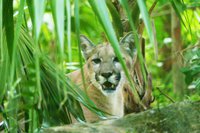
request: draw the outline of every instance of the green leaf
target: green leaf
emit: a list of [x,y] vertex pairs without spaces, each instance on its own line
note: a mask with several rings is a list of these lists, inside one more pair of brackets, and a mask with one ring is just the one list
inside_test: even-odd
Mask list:
[[152,28],[150,19],[147,8],[145,4],[145,1],[143,0],[137,0],[140,11],[141,12],[144,23],[147,29],[147,32],[149,36],[151,44],[156,44],[154,38],[154,36]]
[[71,40],[71,7],[70,0],[66,0],[67,15],[67,38],[68,52],[68,61],[71,62],[72,62],[72,55]]
[[109,10],[111,14],[112,18],[112,22],[114,26],[115,30],[116,33],[118,38],[121,37],[123,37],[123,27],[120,16],[116,9],[110,0],[106,0],[106,3]]
[[[3,42],[3,25],[2,24],[3,21],[2,21],[3,20],[3,8],[2,7],[3,6],[3,0],[0,0],[0,48],[1,48]],[[2,54],[2,53],[1,53]],[[2,56],[2,55],[1,56]]]
[[[141,67],[143,78],[145,82],[147,81],[146,78],[146,73],[144,64],[144,60],[142,54],[140,46],[139,39],[137,32],[137,30],[131,16],[131,14],[128,4],[129,3],[125,0],[120,0],[121,4],[125,11],[129,20],[129,22],[131,26],[133,33],[135,44],[137,49],[137,53],[139,58],[139,61],[141,65]],[[136,89],[132,90],[134,93],[135,94],[137,94],[135,90]]]
[[15,28],[14,37],[13,47],[11,65],[11,77],[10,75],[11,79],[11,83],[13,83],[15,71],[15,61],[17,46],[18,40],[20,35],[20,31],[23,20],[24,10],[25,1],[23,0],[20,1],[19,13],[17,17],[17,20]]
[[[56,31],[58,45],[57,45],[58,47],[58,51],[59,49],[57,59],[58,63],[62,64],[64,57],[64,0],[51,0],[51,4],[52,12],[53,17]],[[61,89],[59,83],[59,78],[57,74],[57,78],[56,83],[59,89]],[[61,68],[63,69],[62,65]]]
[[59,49],[61,53],[61,60],[64,55],[64,0],[51,0],[52,13],[53,15],[55,25],[56,29],[56,33],[58,38]]
[[140,12],[137,2],[137,1],[135,1],[135,3],[136,4],[130,5],[134,7],[130,9],[132,16],[131,14],[132,18],[133,19],[131,19],[135,25],[135,27],[138,27],[140,22],[139,18]]
[[24,10],[25,0],[21,0],[20,2],[19,9],[19,13],[17,17],[16,25],[14,35],[13,47],[12,52],[11,64],[10,69],[11,71],[9,77],[9,90],[8,99],[9,99],[7,108],[9,116],[9,120],[10,132],[17,132],[18,123],[17,122],[17,116],[19,101],[17,100],[19,100],[17,96],[15,94],[18,82],[16,81],[18,80],[17,78],[15,82],[16,62],[16,58],[15,60],[16,54],[17,46],[20,33],[20,29],[23,21]]
[[197,2],[189,3],[185,6],[188,6],[186,7],[190,9],[191,8],[196,8],[200,7],[200,2],[196,1]]
[[[195,83],[195,85],[197,88],[198,89],[200,89],[200,79],[197,79]],[[199,90],[199,91],[200,91],[200,90]]]
[[115,33],[112,25],[110,21],[108,12],[106,7],[105,0],[100,0],[92,1],[94,0],[89,0],[89,2],[92,7],[94,11],[97,15],[102,25],[107,36],[109,41],[110,41],[116,55],[120,61],[120,62],[125,73],[130,84],[135,95],[133,96],[135,96],[135,100],[139,102],[139,98],[135,89],[133,89],[134,87],[133,81],[132,81],[125,63],[121,54],[119,44]]
[[33,22],[34,30],[34,36],[36,40],[35,41],[37,42],[39,37],[41,25],[42,24],[43,16],[45,8],[45,4],[46,0],[33,0],[33,4],[32,7],[29,8],[34,10],[34,24]]
[[[12,54],[13,49],[14,33],[14,28],[13,13],[13,0],[3,0],[3,24],[5,28],[7,43],[9,55],[13,55]],[[10,57],[11,60],[11,56]]]
[[[33,4],[32,5],[33,7],[29,8],[34,10],[34,21],[33,26],[34,32],[34,42],[36,46],[33,55],[34,53],[35,61],[36,79],[36,86],[35,86],[37,89],[36,94],[39,96],[38,101],[38,106],[39,110],[41,108],[42,98],[42,92],[41,85],[40,80],[41,82],[40,75],[40,55],[38,41],[40,33],[41,26],[43,18],[43,14],[45,9],[45,4],[46,0],[33,0]],[[38,118],[38,114],[34,108],[31,108],[29,111],[29,117],[33,120],[31,121],[30,122],[30,132],[34,132],[37,128],[39,126],[37,122],[38,121],[33,121]]]
[[[20,87],[22,91],[22,97],[24,98],[25,104],[24,106],[29,110],[25,112],[29,112],[29,116],[28,121],[32,116],[34,120],[34,123],[31,121],[28,123],[31,130],[30,132],[41,126],[41,121],[39,120],[44,120],[45,124],[46,123],[48,122],[49,126],[57,126],[61,124],[62,123],[69,124],[69,112],[66,111],[69,109],[66,109],[67,105],[66,104],[61,108],[59,108],[61,103],[64,98],[66,93],[65,92],[64,88],[66,88],[66,82],[67,82],[66,78],[64,74],[50,59],[45,56],[41,59],[40,67],[40,71],[41,93],[42,102],[41,103],[42,108],[43,116],[40,116],[40,119],[37,118],[39,114],[39,112],[31,114],[33,113],[30,112],[40,111],[36,105],[40,102],[38,99],[38,89],[39,88],[35,89],[35,84],[36,80],[35,75],[35,59],[34,52],[36,48],[36,44],[35,46],[33,42],[34,42],[27,32],[24,28],[22,28],[21,33],[21,35],[19,41],[19,47],[20,55],[18,58],[22,59],[23,64],[19,69],[19,74],[17,75],[21,75],[25,81],[25,82],[22,83]],[[60,90],[56,84],[55,84],[57,79],[57,77],[59,82],[60,87],[64,87]],[[24,72],[21,72],[22,68],[23,68]],[[73,111],[73,109],[75,108],[71,107]],[[69,88],[68,85],[67,88]],[[61,94],[61,99],[60,97]]]
[[185,27],[186,27],[186,26],[181,16],[181,14],[184,10],[186,8],[184,4],[179,0],[170,0],[171,4],[177,15]]
[[79,0],[75,0],[75,6],[74,10],[75,14],[75,20],[76,32],[75,30],[77,38],[78,49],[79,53],[78,51],[79,55],[79,60],[81,69],[81,73],[83,82],[84,89],[86,90],[85,80],[83,68],[83,64],[81,52],[80,41],[80,25],[79,10]]
[[7,88],[7,83],[8,85],[7,81],[9,81],[8,78],[9,78],[10,70],[10,58],[8,54],[7,44],[6,41],[5,35],[4,33],[6,32],[1,33],[5,36],[2,37],[2,43],[0,43],[0,68],[1,86],[0,100],[1,104],[3,100],[4,99]]
[[33,2],[35,1],[31,0],[27,0],[26,2],[27,2],[29,12],[31,19],[33,25],[34,22],[34,9]]

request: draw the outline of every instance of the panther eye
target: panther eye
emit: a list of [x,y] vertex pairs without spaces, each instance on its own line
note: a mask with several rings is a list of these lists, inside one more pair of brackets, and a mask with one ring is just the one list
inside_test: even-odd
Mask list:
[[91,60],[96,64],[102,63],[100,62],[102,61],[98,58]]
[[116,56],[113,60],[115,62],[119,62],[119,60]]

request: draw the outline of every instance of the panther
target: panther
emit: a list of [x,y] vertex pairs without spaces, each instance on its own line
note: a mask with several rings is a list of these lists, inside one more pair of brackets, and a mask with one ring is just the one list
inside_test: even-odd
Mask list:
[[[84,90],[91,100],[96,104],[97,108],[110,114],[117,117],[121,117],[131,112],[136,112],[140,109],[139,105],[135,100],[128,81],[123,70],[118,58],[115,54],[113,47],[107,42],[96,45],[85,36],[81,34],[80,39],[80,44],[83,55],[86,61],[85,65],[83,66],[85,81],[86,90],[84,87],[82,79],[81,70],[77,70],[67,75],[69,78],[83,90]],[[129,33],[120,40],[119,44],[119,48],[121,52],[124,61],[129,71],[131,77],[134,77],[135,69],[134,69],[137,57],[137,52],[136,48],[134,44],[133,34]],[[82,106],[85,117],[87,121],[91,122],[99,120],[99,117],[89,111],[86,107]],[[144,96],[145,93],[146,92],[139,88],[137,90],[140,96]]]

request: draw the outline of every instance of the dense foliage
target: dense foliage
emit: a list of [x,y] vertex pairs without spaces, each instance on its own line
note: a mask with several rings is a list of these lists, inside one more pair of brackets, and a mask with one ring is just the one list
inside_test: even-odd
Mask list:
[[[36,132],[46,127],[71,123],[71,114],[79,121],[84,121],[84,117],[79,102],[101,117],[105,114],[97,109],[92,101],[88,99],[87,95],[65,77],[66,73],[73,71],[82,67],[84,63],[81,54],[79,46],[79,35],[83,34],[87,36],[97,45],[108,40],[112,45],[126,73],[126,68],[118,47],[118,40],[128,32],[133,31],[140,61],[143,62],[142,53],[140,49],[139,34],[145,38],[145,59],[148,70],[152,73],[155,101],[152,105],[153,108],[161,107],[176,101],[188,99],[193,100],[200,100],[200,75],[200,53],[199,49],[200,27],[200,4],[199,0],[136,0],[80,0],[62,0],[53,0],[49,1],[43,0],[0,0],[0,93],[0,101],[1,105],[0,116],[0,121],[4,119],[4,129],[8,132],[16,132],[23,127],[26,132]],[[180,32],[181,40],[179,44],[181,48],[174,52],[174,43],[172,23],[180,24]],[[180,73],[184,74],[183,79],[185,83],[178,79],[177,82],[181,81],[181,84],[185,84],[182,89],[175,85],[172,76]],[[178,63],[181,59],[181,65],[176,72],[172,71],[173,65]],[[173,14],[173,10],[180,23],[172,19]],[[177,95],[178,90],[182,92]],[[179,60],[174,59],[179,56]],[[130,76],[127,71],[126,76]]]

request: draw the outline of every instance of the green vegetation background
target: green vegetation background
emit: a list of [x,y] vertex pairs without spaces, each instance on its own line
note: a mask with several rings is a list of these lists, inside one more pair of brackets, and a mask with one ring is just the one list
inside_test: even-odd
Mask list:
[[[105,41],[110,41],[117,52],[117,56],[121,56],[117,48],[117,40],[121,34],[121,22],[118,21],[121,16],[112,10],[113,6],[109,6],[108,0],[106,2],[99,0],[95,1],[91,0],[58,1],[54,0],[50,1],[40,0],[42,1],[7,0],[0,0],[0,62],[0,88],[1,118],[7,123],[5,126],[6,131],[16,132],[23,122],[26,131],[33,132],[41,130],[41,127],[47,127],[71,123],[69,112],[80,120],[85,120],[78,102],[82,103],[100,116],[104,116],[87,97],[78,87],[71,84],[70,80],[65,78],[65,74],[80,68],[85,63],[80,54],[78,35],[83,34],[87,36],[97,45]],[[199,76],[200,70],[200,53],[199,49],[200,27],[200,13],[198,0],[186,0],[182,1],[176,0],[158,0],[156,6],[150,16],[147,12],[155,1],[151,0],[147,0],[138,2],[140,12],[145,24],[145,29],[143,35],[146,42],[145,46],[146,60],[147,67],[153,78],[153,92],[155,99],[152,108],[162,107],[181,100],[200,100],[200,80]],[[171,24],[173,20],[171,18],[173,8],[181,22],[181,33],[182,43],[180,43],[182,49],[174,53],[172,51],[173,44],[172,41]],[[181,89],[177,88],[173,85],[173,77],[176,73],[172,72],[172,65],[177,62],[173,57],[181,55],[183,62],[182,68],[178,71],[184,73],[185,87],[181,95],[177,95],[175,90]],[[126,0],[121,0],[122,8],[128,16],[129,22],[132,23],[131,28],[135,34],[137,27],[137,19],[133,20],[131,19],[130,13],[134,14],[132,7],[129,7]],[[157,53],[155,51],[157,46]],[[113,32],[115,31],[117,36]]]

